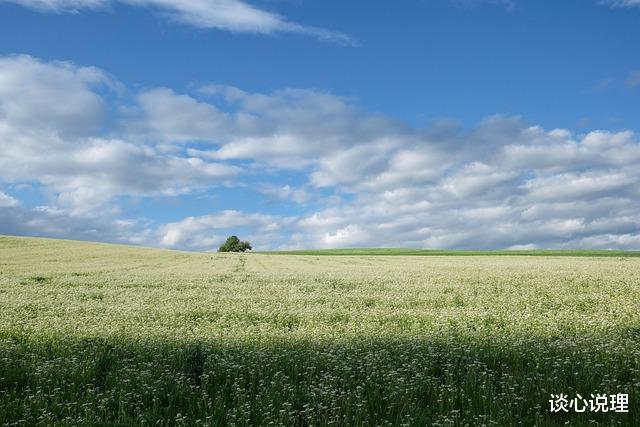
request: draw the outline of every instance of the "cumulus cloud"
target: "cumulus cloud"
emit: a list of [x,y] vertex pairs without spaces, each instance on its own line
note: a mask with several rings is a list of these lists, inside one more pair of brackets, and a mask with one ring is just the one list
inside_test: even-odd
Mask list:
[[[0,193],[3,232],[90,238],[199,250],[215,249],[229,233],[242,234],[259,248],[375,246],[403,246],[445,248],[581,247],[638,249],[640,222],[640,140],[633,131],[612,132],[603,130],[578,135],[567,129],[547,129],[529,124],[520,117],[492,116],[469,128],[448,120],[423,129],[358,107],[356,101],[313,90],[285,89],[267,93],[251,93],[227,86],[207,86],[189,94],[166,88],[149,89],[124,100],[107,94],[116,83],[103,71],[61,62],[46,63],[30,57],[0,58],[0,82],[11,82],[0,86],[0,181],[7,183],[36,182],[55,197],[48,207],[28,208],[9,195]],[[297,216],[271,212],[226,210],[163,224],[128,218],[115,199],[119,196],[160,197],[188,194],[201,189],[211,192],[227,182],[256,192],[256,196],[298,202]],[[115,112],[115,125],[104,118],[107,111]],[[293,170],[297,180],[286,182]]]
[[303,204],[309,200],[311,196],[307,191],[301,188],[295,188],[287,184],[283,186],[265,185],[261,186],[258,190],[261,193],[278,200],[283,201],[292,201],[299,204]]
[[3,192],[0,192],[0,208],[7,207],[15,207],[19,205],[19,201],[18,200]]
[[[344,179],[341,168],[333,168],[335,187],[352,193],[353,199],[279,223],[276,218],[272,218],[280,236],[287,236],[286,240],[276,239],[269,242],[269,247],[301,247],[405,246],[443,248],[509,248],[530,247],[553,248],[613,248],[636,249],[640,230],[640,167],[640,144],[634,133],[597,131],[577,136],[563,129],[545,130],[536,126],[529,126],[520,119],[493,117],[471,130],[453,128],[444,133],[408,131],[404,138],[398,136],[399,142],[385,147],[386,159],[373,171],[359,168],[359,162],[367,163],[370,152],[351,158],[352,170],[346,172],[349,179]],[[473,148],[474,143],[488,138],[495,142],[489,149]],[[198,221],[200,231],[213,227],[214,221]],[[323,158],[317,158],[315,168],[322,168]],[[314,184],[312,166],[309,170],[310,185]],[[332,159],[333,153],[329,152],[325,156]]]
[[215,106],[197,100],[187,95],[179,94],[168,88],[158,88],[140,93],[137,97],[137,101],[146,123],[146,130],[153,139],[169,142],[185,142],[201,140],[215,140],[227,134],[232,124],[228,114],[218,110]]
[[180,221],[163,225],[158,230],[158,238],[161,245],[167,247],[206,250],[216,249],[225,239],[231,230],[245,229],[254,246],[270,247],[276,241],[283,239],[282,232],[294,219],[293,218],[279,217],[258,213],[248,213],[231,210],[198,217],[188,217]]
[[106,102],[93,86],[110,82],[105,74],[93,68],[80,67],[60,62],[45,63],[28,56],[0,58],[0,178],[6,182],[33,181],[41,183],[53,192],[62,206],[81,212],[99,209],[114,197],[121,195],[172,195],[188,193],[194,189],[220,184],[237,174],[241,170],[237,166],[208,161],[198,158],[161,152],[156,146],[100,134],[107,125],[105,119]]
[[[419,180],[409,178],[395,181],[393,188],[359,184],[355,201],[321,211],[301,220],[299,224],[306,239],[299,241],[299,246],[327,247],[340,246],[399,246],[478,248],[510,247],[516,245],[535,245],[541,247],[607,247],[634,248],[635,237],[640,233],[639,199],[640,191],[640,143],[632,132],[613,133],[601,131],[575,137],[570,132],[562,130],[545,131],[521,122],[519,131],[511,139],[484,152],[476,152],[470,158],[458,157],[454,147],[448,148],[456,162],[446,167],[431,167],[438,175]],[[459,132],[460,145],[478,132]],[[379,182],[378,177],[362,178],[370,184]],[[507,129],[495,121],[496,131]],[[491,131],[484,124],[482,134]],[[447,157],[443,153],[435,158]]]
[[[216,143],[216,149],[198,153],[211,159],[224,160],[234,159],[253,160],[278,168],[300,169],[316,163],[317,159],[333,155],[343,158],[343,164],[348,161],[344,149],[371,150],[374,144],[387,145],[398,143],[393,141],[396,136],[407,136],[408,127],[402,123],[381,115],[372,114],[358,109],[350,100],[314,90],[286,89],[267,94],[244,92],[237,88],[216,86],[204,88],[204,93],[211,95],[222,95],[226,107],[238,111],[233,115],[227,116],[224,131],[209,133],[211,141]],[[181,140],[199,140],[203,136],[198,130],[202,126],[209,126],[220,121],[218,108],[188,96],[195,107],[191,111],[212,109],[208,118],[201,117],[196,121],[191,113],[173,114],[169,109],[160,114],[149,114],[144,104],[146,114],[154,116],[154,122],[164,123],[164,135],[181,133]],[[188,102],[181,95],[164,92],[158,104],[175,104]],[[341,160],[337,158],[326,167],[334,167]]]
[[45,237],[53,237],[71,239],[134,244],[149,244],[155,236],[155,232],[146,221],[138,219],[114,219],[109,212],[96,213],[92,215],[79,215],[69,210],[48,206],[39,206],[32,208],[28,208],[19,204],[6,205],[0,204],[0,234]]
[[93,67],[77,67],[72,64],[63,62],[43,63],[23,54],[22,56],[0,57],[0,98],[2,102],[1,119],[24,132],[53,131],[65,135],[81,135],[96,131],[100,127],[106,113],[102,99],[94,90],[97,86],[113,86],[114,84],[106,74]]
[[123,3],[131,6],[148,7],[161,12],[176,21],[199,28],[212,28],[240,33],[271,34],[283,32],[307,35],[326,41],[349,45],[354,45],[353,39],[344,34],[320,28],[305,26],[288,21],[280,15],[257,8],[241,0],[0,0],[45,12],[75,12],[86,9],[92,10],[103,9],[114,3]]

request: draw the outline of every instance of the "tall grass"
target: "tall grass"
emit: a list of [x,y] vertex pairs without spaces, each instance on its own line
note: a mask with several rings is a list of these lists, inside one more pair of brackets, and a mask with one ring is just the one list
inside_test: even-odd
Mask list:
[[[508,257],[297,257],[278,255],[194,254],[50,240],[0,238],[0,425],[275,425],[298,426],[347,425],[570,425],[640,425],[638,394],[640,387],[640,258]],[[548,401],[551,394],[629,393],[630,413],[550,414]]]

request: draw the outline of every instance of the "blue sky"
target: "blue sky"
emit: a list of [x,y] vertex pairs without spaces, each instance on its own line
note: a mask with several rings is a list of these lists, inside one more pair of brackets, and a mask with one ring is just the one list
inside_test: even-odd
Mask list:
[[472,0],[333,1],[288,0],[4,0],[0,8],[0,233],[110,241],[209,251],[232,232],[252,240],[257,248],[384,246],[473,248],[566,247],[640,249],[640,150],[638,132],[640,85],[640,2],[633,0],[494,1]]

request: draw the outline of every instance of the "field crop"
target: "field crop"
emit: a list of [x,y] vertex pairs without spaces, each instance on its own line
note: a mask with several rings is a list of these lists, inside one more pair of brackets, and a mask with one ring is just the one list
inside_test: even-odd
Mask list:
[[[640,258],[623,256],[428,256],[333,256],[257,254],[201,254],[53,240],[0,237],[0,425],[209,425],[213,426],[436,425],[640,425]],[[629,413],[549,413],[550,394],[577,395],[629,393]]]

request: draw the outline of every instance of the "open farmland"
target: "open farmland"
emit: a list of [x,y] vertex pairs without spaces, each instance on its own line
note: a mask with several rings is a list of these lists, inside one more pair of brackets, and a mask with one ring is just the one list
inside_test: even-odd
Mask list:
[[[274,425],[297,426],[346,425],[543,425],[640,425],[640,258],[623,256],[337,256],[253,254],[201,254],[53,240],[0,237],[0,425]],[[629,413],[549,413],[551,394],[629,393]]]

